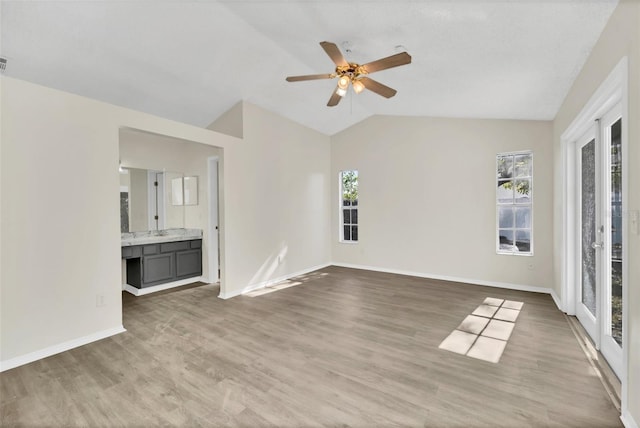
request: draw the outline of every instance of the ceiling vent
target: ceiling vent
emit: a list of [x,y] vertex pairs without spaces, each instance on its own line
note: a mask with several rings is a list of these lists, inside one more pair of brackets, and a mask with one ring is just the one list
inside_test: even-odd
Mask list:
[[0,57],[0,72],[4,72],[6,69],[7,63],[7,59],[2,57]]

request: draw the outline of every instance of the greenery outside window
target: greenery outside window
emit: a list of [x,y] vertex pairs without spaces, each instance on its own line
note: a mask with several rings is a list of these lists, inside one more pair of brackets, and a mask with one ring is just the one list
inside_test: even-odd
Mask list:
[[340,222],[340,242],[347,242],[356,243],[358,240],[358,170],[347,170],[340,172]]
[[496,162],[497,176],[497,190],[496,195],[497,207],[496,211],[497,221],[497,236],[496,245],[498,254],[533,255],[533,203],[532,199],[533,167],[533,152],[528,152],[506,153],[498,154]]

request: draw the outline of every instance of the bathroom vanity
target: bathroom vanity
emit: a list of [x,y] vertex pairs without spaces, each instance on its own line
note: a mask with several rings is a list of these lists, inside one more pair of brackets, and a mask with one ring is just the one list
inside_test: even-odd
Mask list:
[[125,290],[137,295],[185,284],[184,280],[202,277],[202,231],[198,229],[173,229],[148,232],[123,233],[121,241],[122,257],[126,262],[126,279]]

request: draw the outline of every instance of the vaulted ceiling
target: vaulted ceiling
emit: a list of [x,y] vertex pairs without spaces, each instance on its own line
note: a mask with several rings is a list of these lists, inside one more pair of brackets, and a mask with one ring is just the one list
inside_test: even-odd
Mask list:
[[[331,136],[373,114],[552,120],[616,5],[618,0],[591,0],[333,1],[329,0],[165,1],[2,1],[0,55],[8,59],[6,75],[198,126],[206,126],[240,100],[246,100]],[[284,81],[287,75],[330,73],[335,67],[318,43],[325,40],[332,41],[345,50],[348,61],[364,63],[407,49],[413,59],[412,64],[378,72],[371,77],[398,90],[398,95],[388,100],[368,91],[355,95],[350,91],[337,107],[326,107],[336,81],[325,80],[291,83]]]

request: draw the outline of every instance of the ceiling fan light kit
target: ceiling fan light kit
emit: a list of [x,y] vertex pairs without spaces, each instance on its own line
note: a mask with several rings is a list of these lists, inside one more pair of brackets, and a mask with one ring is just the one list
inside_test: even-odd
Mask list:
[[327,54],[336,65],[335,72],[328,74],[321,74],[297,76],[290,76],[285,79],[290,82],[325,79],[332,79],[338,77],[338,81],[336,89],[329,100],[326,106],[334,106],[338,104],[340,100],[347,92],[349,85],[351,85],[356,95],[367,89],[386,98],[392,98],[398,91],[365,76],[371,73],[411,63],[411,57],[407,52],[403,52],[384,58],[362,65],[347,62],[337,46],[333,43],[325,41],[320,44]]
[[362,92],[365,88],[363,83],[358,79],[352,81],[352,86],[355,93],[358,94]]
[[338,81],[338,87],[341,89],[347,89],[350,81],[349,77],[348,77],[345,75],[344,75],[340,77]]

